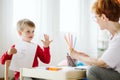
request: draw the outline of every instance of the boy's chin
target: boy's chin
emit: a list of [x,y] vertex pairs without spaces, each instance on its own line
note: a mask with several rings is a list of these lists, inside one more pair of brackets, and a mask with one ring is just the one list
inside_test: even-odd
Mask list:
[[22,40],[26,42],[31,42],[31,40]]

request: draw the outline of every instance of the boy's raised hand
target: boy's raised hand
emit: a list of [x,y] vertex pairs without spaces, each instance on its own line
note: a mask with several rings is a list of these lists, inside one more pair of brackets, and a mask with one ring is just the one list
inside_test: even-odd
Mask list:
[[8,55],[16,54],[17,52],[18,51],[14,48],[10,48],[8,51]]
[[49,37],[47,34],[44,34],[44,40],[40,40],[43,42],[44,47],[49,47],[49,46],[52,41],[52,39],[50,42]]

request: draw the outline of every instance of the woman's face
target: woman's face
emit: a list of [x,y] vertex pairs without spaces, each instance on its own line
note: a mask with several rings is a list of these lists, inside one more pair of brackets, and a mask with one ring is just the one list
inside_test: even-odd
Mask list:
[[96,20],[96,21],[100,27],[101,30],[107,29],[107,20],[105,15],[100,15],[102,16],[97,15],[95,16]]

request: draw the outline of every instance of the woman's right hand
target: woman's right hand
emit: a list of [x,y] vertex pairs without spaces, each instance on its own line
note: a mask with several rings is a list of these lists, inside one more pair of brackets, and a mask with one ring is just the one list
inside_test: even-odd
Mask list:
[[14,48],[10,48],[8,51],[8,55],[16,54],[17,52],[18,51]]

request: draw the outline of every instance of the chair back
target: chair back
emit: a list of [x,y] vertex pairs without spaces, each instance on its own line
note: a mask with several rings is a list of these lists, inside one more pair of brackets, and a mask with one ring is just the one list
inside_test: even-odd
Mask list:
[[6,60],[5,63],[5,77],[4,75],[5,80],[9,80],[9,68],[11,60]]

